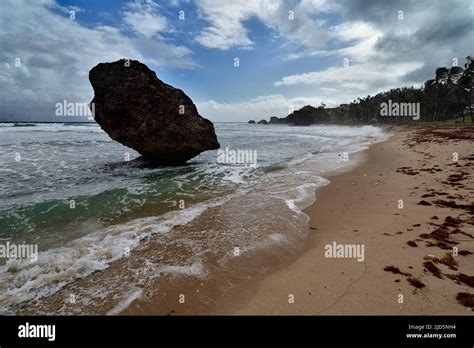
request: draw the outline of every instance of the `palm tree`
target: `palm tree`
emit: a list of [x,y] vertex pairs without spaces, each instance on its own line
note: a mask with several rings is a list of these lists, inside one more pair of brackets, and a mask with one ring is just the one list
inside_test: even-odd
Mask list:
[[[473,104],[472,97],[474,86],[474,59],[470,56],[465,57],[467,61],[465,64],[465,69],[462,75],[459,79],[458,84],[462,89],[464,91],[468,93],[466,100],[468,100],[469,114],[470,114],[471,122],[472,123],[474,122],[472,112],[472,106]],[[465,114],[463,109],[463,123]]]
[[[462,75],[464,70],[460,67],[456,66],[451,67],[446,75],[445,84],[447,88],[446,100],[446,104],[442,114],[443,121],[446,121],[446,112],[450,106],[454,109],[454,112],[460,112],[457,110],[461,109],[461,113],[463,108],[461,101],[460,103],[460,98],[462,91],[461,86],[457,84]],[[449,96],[455,96],[451,101]]]
[[435,121],[438,121],[438,113],[439,95],[439,91],[442,86],[446,81],[448,77],[448,72],[450,71],[446,68],[444,67],[440,67],[436,69],[435,76],[436,97],[435,98],[435,108],[434,113]]

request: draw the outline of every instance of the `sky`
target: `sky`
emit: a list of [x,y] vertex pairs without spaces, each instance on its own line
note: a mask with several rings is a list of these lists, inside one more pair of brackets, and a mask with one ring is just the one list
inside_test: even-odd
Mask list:
[[358,0],[148,0],[119,1],[115,0],[0,0],[0,121],[66,121],[55,116],[55,106],[57,102],[88,103],[93,97],[93,91],[88,79],[88,71],[100,62],[109,62],[124,58],[137,59],[156,72],[159,79],[184,91],[195,103],[201,115],[215,122],[258,120],[272,116],[283,117],[307,104],[318,106],[323,103],[330,107],[396,87],[421,85],[433,76],[436,66],[464,65],[466,55],[474,55],[474,0],[402,0],[392,1]]

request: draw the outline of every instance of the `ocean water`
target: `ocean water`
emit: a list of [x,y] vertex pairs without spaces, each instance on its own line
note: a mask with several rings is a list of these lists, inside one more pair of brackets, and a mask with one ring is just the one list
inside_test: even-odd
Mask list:
[[[278,247],[281,254],[301,246],[306,237],[308,217],[301,211],[314,202],[316,188],[328,183],[324,173],[352,164],[343,160],[343,153],[352,154],[386,138],[387,134],[377,127],[322,126],[296,127],[281,125],[251,125],[240,123],[216,123],[215,128],[222,149],[247,151],[256,156],[256,162],[246,163],[222,163],[222,154],[216,151],[207,151],[180,167],[150,167],[143,163],[136,152],[113,141],[96,124],[42,124],[26,125],[0,124],[0,243],[37,245],[39,252],[38,260],[0,259],[0,313],[14,313],[18,307],[32,302],[38,303],[78,280],[97,272],[106,272],[110,265],[153,238],[163,246],[158,262],[146,260],[135,268],[136,272],[153,278],[160,274],[177,274],[206,277],[212,272],[209,259],[223,267],[231,267],[233,250],[237,244],[241,251],[249,252]],[[120,291],[111,314],[116,313],[134,298],[141,296],[143,288],[117,275],[115,283],[110,276],[102,283],[98,281],[94,290],[88,289],[89,303],[96,303],[90,297],[104,298],[108,292]],[[212,209],[216,223],[201,222],[205,213]],[[181,232],[173,232],[176,226],[181,226]]]

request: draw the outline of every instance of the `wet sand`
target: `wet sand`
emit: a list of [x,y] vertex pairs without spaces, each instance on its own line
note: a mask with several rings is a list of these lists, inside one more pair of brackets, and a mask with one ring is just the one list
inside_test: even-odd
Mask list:
[[[472,314],[474,303],[474,185],[473,169],[474,161],[474,128],[461,130],[400,130],[389,140],[372,146],[362,154],[362,163],[349,172],[332,175],[328,186],[318,189],[316,202],[305,211],[311,218],[309,227],[311,231],[305,252],[286,267],[274,272],[257,283],[247,284],[247,291],[234,289],[234,295],[241,294],[242,305],[232,304],[233,295],[222,298],[215,313],[250,314],[306,314],[310,315],[385,314]],[[334,242],[341,244],[364,244],[365,260],[359,263],[355,258],[325,258],[325,246]],[[453,152],[458,154],[458,161],[453,161]],[[402,210],[399,200],[403,200]]]

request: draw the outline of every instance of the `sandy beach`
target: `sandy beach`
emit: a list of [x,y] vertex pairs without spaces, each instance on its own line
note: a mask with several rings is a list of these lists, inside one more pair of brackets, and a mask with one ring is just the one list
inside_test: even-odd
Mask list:
[[[316,203],[306,210],[311,219],[309,226],[311,231],[306,251],[292,263],[266,277],[258,284],[254,284],[254,292],[239,309],[223,301],[222,307],[235,314],[306,314],[310,315],[385,314],[472,314],[473,302],[474,239],[472,162],[474,158],[472,147],[473,129],[443,130],[399,130],[387,141],[376,144],[360,154],[362,162],[351,171],[330,176],[330,184],[318,190]],[[326,258],[324,246],[334,244],[363,244],[366,258],[361,263],[354,258]],[[403,199],[403,209],[400,204]]]

